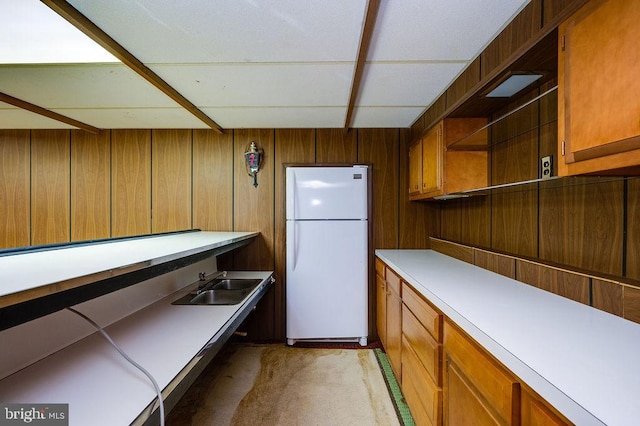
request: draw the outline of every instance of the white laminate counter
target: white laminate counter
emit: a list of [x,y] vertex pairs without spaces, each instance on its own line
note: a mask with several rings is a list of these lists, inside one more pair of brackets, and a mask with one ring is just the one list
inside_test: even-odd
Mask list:
[[441,254],[430,250],[376,250],[376,255],[507,367],[576,425],[637,425],[640,417],[640,325]]
[[[122,358],[99,333],[95,333],[0,381],[0,403],[69,403],[69,425],[82,426],[86,425],[107,426],[128,425],[135,420],[155,397],[154,388],[146,377]],[[113,340],[133,359],[149,371],[163,390],[206,346],[214,336],[227,327],[230,320],[247,306],[250,300],[256,296],[259,289],[255,290],[239,305],[199,306],[171,305],[172,302],[193,289],[194,284],[172,294],[106,328]],[[259,278],[265,280],[271,276],[271,272],[229,272],[227,278]],[[92,329],[83,319],[68,311],[63,311],[69,323],[79,323],[86,327]]]
[[[40,291],[36,296],[42,295],[90,283],[96,280],[116,276],[151,266],[218,248],[257,236],[257,232],[208,232],[198,231],[131,239],[38,251],[0,257],[0,306],[5,306],[4,300],[9,300],[13,303],[29,298],[30,294]],[[18,293],[22,293],[26,296],[16,301]]]

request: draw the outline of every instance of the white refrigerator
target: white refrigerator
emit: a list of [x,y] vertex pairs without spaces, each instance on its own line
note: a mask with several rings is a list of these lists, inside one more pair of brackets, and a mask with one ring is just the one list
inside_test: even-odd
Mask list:
[[350,167],[287,167],[286,172],[286,330],[287,344],[292,345],[297,341],[356,341],[365,347],[367,343],[368,327],[368,255],[369,251],[368,234],[368,166],[357,165]]

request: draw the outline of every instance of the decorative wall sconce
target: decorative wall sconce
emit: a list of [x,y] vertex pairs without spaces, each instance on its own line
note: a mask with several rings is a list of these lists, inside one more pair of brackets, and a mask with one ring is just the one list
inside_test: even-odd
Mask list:
[[244,154],[245,160],[245,165],[247,169],[248,174],[253,177],[254,181],[253,186],[256,187],[258,186],[257,179],[257,174],[262,164],[263,150],[257,147],[255,141],[252,141],[247,147]]

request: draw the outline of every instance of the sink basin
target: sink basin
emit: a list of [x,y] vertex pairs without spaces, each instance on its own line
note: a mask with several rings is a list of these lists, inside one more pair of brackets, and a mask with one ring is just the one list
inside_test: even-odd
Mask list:
[[222,305],[220,304],[231,305],[236,304],[242,301],[250,291],[248,290],[206,290],[193,297],[189,302],[189,304],[202,305]]
[[216,290],[242,290],[249,289],[254,287],[261,282],[261,279],[233,279],[223,278],[213,280],[211,289]]
[[200,291],[190,293],[173,302],[174,305],[234,305],[239,303],[261,283],[262,279],[219,278],[212,280],[200,287]]

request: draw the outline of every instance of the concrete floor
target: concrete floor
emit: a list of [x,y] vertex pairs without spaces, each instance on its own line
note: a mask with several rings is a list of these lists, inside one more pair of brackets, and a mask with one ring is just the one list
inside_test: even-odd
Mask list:
[[207,368],[172,411],[167,419],[167,425],[173,426],[236,425],[400,425],[397,416],[373,350],[369,349],[325,349],[289,347],[285,345],[262,345],[228,344]]

